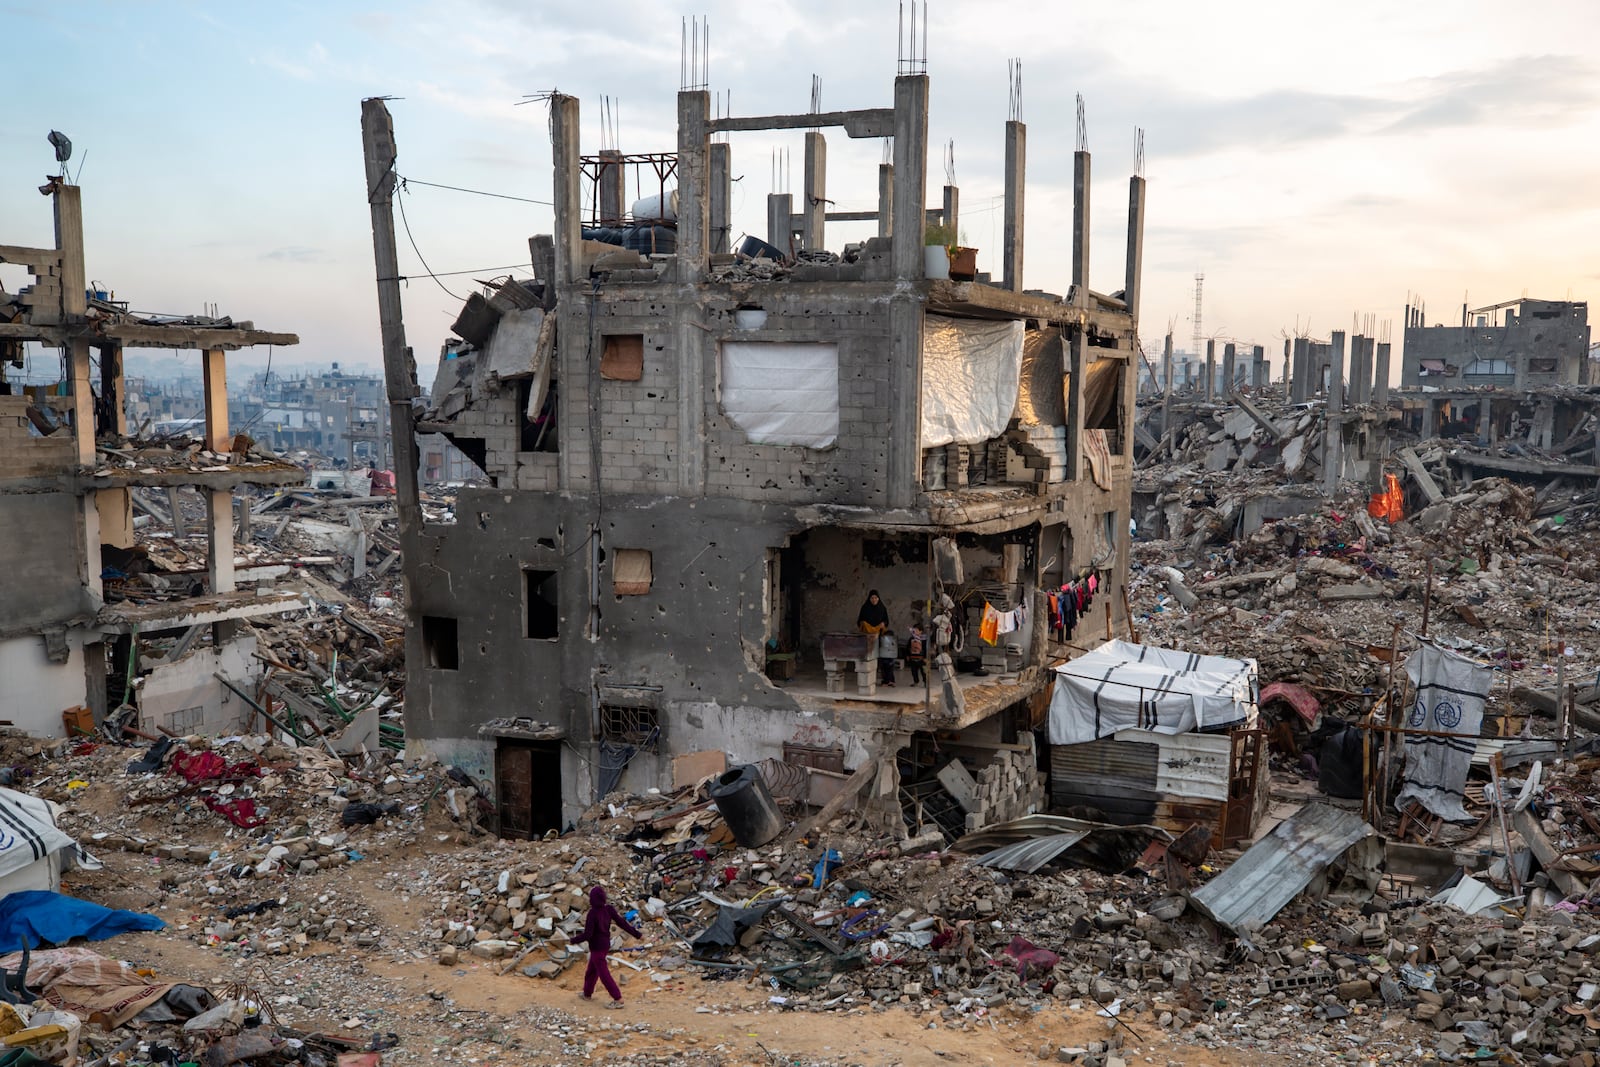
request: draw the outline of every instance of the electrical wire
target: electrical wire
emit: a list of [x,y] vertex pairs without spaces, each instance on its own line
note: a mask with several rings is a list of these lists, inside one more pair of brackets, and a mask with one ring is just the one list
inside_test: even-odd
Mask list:
[[517,196],[429,182],[397,175],[401,183],[402,191],[407,183],[470,194],[553,207],[553,202]]
[[[513,264],[444,272],[434,272],[426,276],[435,278],[459,276],[473,274],[483,274],[493,272],[519,270],[531,274],[531,267],[526,264]],[[403,275],[380,278],[379,281],[411,281],[413,276]]]
[[450,291],[439,279],[428,266],[417,245],[410,229],[404,206],[404,197],[396,197],[395,202],[399,205],[402,222],[410,244],[429,277],[448,295],[453,299],[459,301],[463,299]]

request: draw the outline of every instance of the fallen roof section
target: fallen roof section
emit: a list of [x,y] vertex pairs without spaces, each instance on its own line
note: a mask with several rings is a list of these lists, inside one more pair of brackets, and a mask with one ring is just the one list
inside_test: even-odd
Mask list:
[[1376,833],[1358,814],[1320,803],[1309,803],[1255,844],[1221,874],[1189,894],[1191,901],[1207,916],[1237,934],[1259,929],[1272,919],[1319,874],[1358,842]]
[[980,865],[1032,874],[1059,857],[1071,863],[1111,874],[1119,874],[1135,864],[1153,839],[1169,842],[1173,838],[1169,831],[1150,825],[1121,826],[1043,814],[1033,814],[963,836],[953,847],[966,853],[989,849],[974,861]]

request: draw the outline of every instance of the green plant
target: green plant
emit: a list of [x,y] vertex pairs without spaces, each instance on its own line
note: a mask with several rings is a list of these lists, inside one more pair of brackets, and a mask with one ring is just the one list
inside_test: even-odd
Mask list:
[[956,234],[952,227],[941,223],[933,223],[925,226],[925,245],[950,247],[956,244]]

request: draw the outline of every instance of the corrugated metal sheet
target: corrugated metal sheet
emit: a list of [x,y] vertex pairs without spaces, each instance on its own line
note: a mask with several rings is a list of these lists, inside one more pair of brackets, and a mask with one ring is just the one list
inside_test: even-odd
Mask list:
[[1263,838],[1216,878],[1190,893],[1190,899],[1204,914],[1237,933],[1259,928],[1272,919],[1321,872],[1357,842],[1373,834],[1375,830],[1354,813],[1319,803],[1309,803]]
[[1026,840],[1002,847],[986,853],[975,860],[978,865],[1018,871],[1031,874],[1089,836],[1087,830]]
[[1228,799],[1232,741],[1229,734],[1186,733],[1173,735],[1138,729],[1119,730],[1114,739],[1119,743],[1154,744],[1158,749],[1155,786],[1159,792],[1175,797],[1224,801]]
[[981,865],[1032,873],[1057,858],[1110,873],[1119,873],[1134,864],[1153,839],[1170,840],[1171,833],[1150,825],[1121,826],[1043,814],[1034,814],[968,834],[955,843],[954,848],[966,852],[985,852],[975,861]]

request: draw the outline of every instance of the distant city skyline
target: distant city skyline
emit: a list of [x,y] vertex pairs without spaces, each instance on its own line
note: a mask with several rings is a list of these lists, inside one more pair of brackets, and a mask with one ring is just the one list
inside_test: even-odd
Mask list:
[[[1464,300],[1477,306],[1520,296],[1589,300],[1600,274],[1588,256],[1600,233],[1591,191],[1600,175],[1600,70],[1585,46],[1600,30],[1600,8],[1576,2],[1535,2],[1507,20],[1502,6],[1350,4],[1335,8],[1157,2],[1108,9],[950,1],[934,5],[929,37],[931,84],[929,203],[938,202],[944,147],[952,139],[966,241],[980,247],[980,270],[996,264],[1007,59],[1021,55],[1029,150],[1026,284],[1061,293],[1068,287],[1074,94],[1084,95],[1094,167],[1092,287],[1120,289],[1134,126],[1145,129],[1150,184],[1141,339],[1149,350],[1170,327],[1181,347],[1192,337],[1193,274],[1205,271],[1204,333],[1281,351],[1283,332],[1349,330],[1355,313],[1399,324],[1407,292],[1422,293],[1432,318],[1450,322]],[[578,7],[461,0],[370,9],[302,4],[223,8],[198,3],[41,5],[2,1],[18,95],[0,142],[0,241],[51,244],[50,204],[33,190],[56,167],[45,134],[57,128],[75,141],[70,170],[83,184],[89,275],[143,311],[218,312],[300,335],[302,344],[271,359],[376,369],[380,348],[359,133],[360,98],[391,94],[403,176],[523,199],[490,198],[413,184],[401,196],[400,243],[407,331],[425,386],[467,286],[527,260],[527,237],[550,229],[551,162],[544,105],[523,97],[555,88],[580,97],[584,151],[600,147],[602,94],[618,100],[624,150],[672,150],[680,16],[642,0],[607,0]],[[710,2],[712,91],[730,91],[735,114],[806,110],[813,72],[821,77],[823,108],[884,106],[893,90],[896,5],[819,1],[756,5]],[[800,157],[798,133],[734,136],[735,231],[762,233],[775,147]],[[830,196],[842,210],[872,206],[881,143],[829,135]],[[865,225],[829,225],[830,247],[867,235]],[[238,374],[262,368],[265,351],[229,357]],[[0,283],[21,285],[19,269],[0,265]]]

